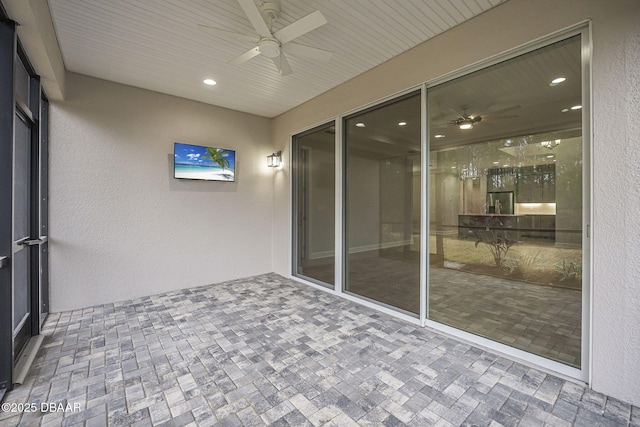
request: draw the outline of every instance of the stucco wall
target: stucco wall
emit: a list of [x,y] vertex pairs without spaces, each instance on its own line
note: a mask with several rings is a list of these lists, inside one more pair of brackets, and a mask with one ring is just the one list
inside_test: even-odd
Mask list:
[[[50,195],[50,267],[51,311],[55,312],[133,298],[174,289],[209,284],[271,271],[272,184],[273,170],[266,167],[266,156],[273,151],[270,142],[271,120],[75,74],[67,76],[67,99],[51,104]],[[235,183],[177,180],[173,178],[173,142],[236,149],[237,179]]]
[[[511,0],[488,11],[276,118],[273,125],[273,141],[278,149],[284,149],[284,160],[288,161],[289,137],[298,131],[374,101],[469,65],[586,20],[591,20],[593,37],[592,78],[593,149],[591,153],[593,172],[591,176],[593,211],[591,229],[593,253],[591,294],[592,298],[592,363],[590,383],[594,389],[640,406],[640,252],[640,235],[637,224],[637,214],[640,210],[640,148],[637,141],[640,130],[636,115],[640,108],[639,92],[640,82],[640,2],[633,0],[602,1],[598,0]],[[286,169],[274,179],[274,232],[273,237],[274,271],[289,276],[290,240],[289,224],[290,214],[289,174]]]

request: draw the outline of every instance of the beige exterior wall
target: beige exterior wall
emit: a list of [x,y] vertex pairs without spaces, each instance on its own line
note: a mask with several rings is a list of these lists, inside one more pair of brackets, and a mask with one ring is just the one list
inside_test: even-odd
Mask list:
[[[266,166],[266,156],[272,152],[270,137],[271,120],[200,103],[75,74],[68,74],[66,101],[52,103],[50,111],[50,286],[52,312],[74,309],[264,273],[271,271],[272,195],[273,171]],[[173,178],[173,145],[174,141],[236,150],[236,183],[177,180]]]
[[[591,243],[592,247],[591,286],[591,384],[594,389],[640,406],[640,262],[640,235],[637,231],[637,214],[640,210],[640,151],[637,140],[640,129],[637,119],[640,103],[640,2],[633,0],[602,1],[598,0],[510,0],[482,14],[274,119],[273,140],[277,149],[283,149],[284,164],[289,165],[289,141],[292,134],[362,106],[433,79],[587,20],[591,21],[593,50],[592,61],[592,184],[592,206]],[[289,276],[291,245],[290,220],[290,172],[285,168],[274,177],[274,197],[273,270]]]

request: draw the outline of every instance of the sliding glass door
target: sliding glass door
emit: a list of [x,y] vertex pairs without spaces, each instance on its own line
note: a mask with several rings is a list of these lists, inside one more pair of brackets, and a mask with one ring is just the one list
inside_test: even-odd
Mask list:
[[[585,379],[589,292],[582,270],[588,270],[588,237],[583,229],[588,222],[588,144],[588,34],[585,30],[523,48],[521,55],[513,53],[484,67],[448,78],[340,118],[338,138],[334,138],[333,123],[293,137],[294,238],[294,274],[354,297],[417,319],[426,324],[578,378]],[[421,163],[428,158],[428,169]]]
[[577,368],[581,368],[582,328],[583,192],[582,69],[580,36],[576,36],[431,88],[428,92],[428,123],[430,147],[429,189],[430,253],[428,318],[435,321]]
[[421,102],[420,92],[414,92],[403,97],[350,116],[344,119],[345,175],[345,208],[344,222],[346,243],[344,253],[345,278],[344,291],[417,316],[420,311],[420,220],[421,132],[420,128]]
[[295,223],[293,231],[295,244],[294,275],[310,280],[321,285],[333,288],[335,281],[335,129],[333,122],[294,136],[292,144],[294,185],[294,213]]

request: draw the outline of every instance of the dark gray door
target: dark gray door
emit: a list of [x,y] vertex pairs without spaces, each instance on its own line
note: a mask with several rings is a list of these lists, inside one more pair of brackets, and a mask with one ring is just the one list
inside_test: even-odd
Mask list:
[[12,283],[13,289],[13,352],[14,362],[32,335],[32,301],[32,280],[31,268],[35,267],[32,262],[31,231],[32,214],[31,209],[32,178],[31,163],[32,156],[31,147],[31,134],[32,127],[27,118],[18,113],[14,117],[14,170],[13,193],[14,197],[13,212],[13,243],[12,247],[13,273]]
[[9,19],[0,6],[0,400],[13,385],[16,364],[32,336],[39,334],[40,327],[48,311],[48,247],[47,243],[48,225],[48,103],[42,92],[39,78],[19,45],[16,33],[17,24]]

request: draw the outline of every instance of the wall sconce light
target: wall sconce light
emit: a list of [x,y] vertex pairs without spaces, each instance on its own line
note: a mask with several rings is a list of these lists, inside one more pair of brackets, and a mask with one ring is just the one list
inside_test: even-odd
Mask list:
[[272,154],[268,156],[267,157],[267,163],[268,167],[278,167],[280,166],[282,161],[281,158],[281,151]]

